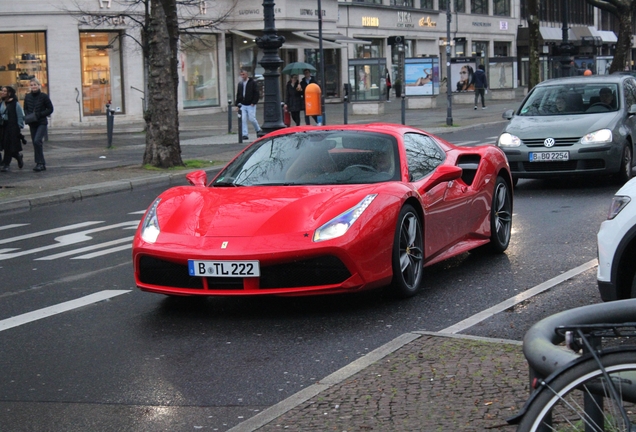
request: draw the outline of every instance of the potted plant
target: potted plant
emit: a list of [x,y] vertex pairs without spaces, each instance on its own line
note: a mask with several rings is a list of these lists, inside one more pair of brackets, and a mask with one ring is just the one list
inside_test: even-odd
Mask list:
[[399,79],[398,79],[394,82],[393,86],[397,98],[400,98],[402,95],[402,81]]

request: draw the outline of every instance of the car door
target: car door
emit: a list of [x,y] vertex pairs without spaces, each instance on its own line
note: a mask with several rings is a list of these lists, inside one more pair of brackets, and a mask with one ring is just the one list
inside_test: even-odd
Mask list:
[[406,155],[409,171],[410,180],[419,193],[424,211],[424,227],[425,259],[432,257],[457,242],[463,237],[467,230],[466,223],[469,218],[463,217],[469,209],[470,201],[466,193],[467,189],[461,180],[455,180],[441,183],[428,189],[429,180],[434,170],[443,164],[447,155],[434,139],[423,134],[407,133],[404,137]]

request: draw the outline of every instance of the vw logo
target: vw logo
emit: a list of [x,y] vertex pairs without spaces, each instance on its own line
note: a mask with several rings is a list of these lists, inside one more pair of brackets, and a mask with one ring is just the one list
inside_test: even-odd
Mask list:
[[553,147],[555,145],[555,141],[554,138],[546,138],[543,143],[545,147]]

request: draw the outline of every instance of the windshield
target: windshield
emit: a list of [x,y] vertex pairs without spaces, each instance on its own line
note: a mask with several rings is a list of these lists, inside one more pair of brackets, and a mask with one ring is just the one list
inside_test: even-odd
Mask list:
[[396,139],[391,135],[376,133],[353,131],[310,131],[273,137],[254,144],[250,147],[217,176],[211,185],[217,187],[232,186],[281,185],[299,185],[314,184],[327,185],[376,183],[399,179],[399,161]]
[[619,108],[617,85],[612,83],[591,83],[587,84],[563,84],[535,87],[519,111],[519,116],[542,116],[565,115],[595,113],[615,111]]

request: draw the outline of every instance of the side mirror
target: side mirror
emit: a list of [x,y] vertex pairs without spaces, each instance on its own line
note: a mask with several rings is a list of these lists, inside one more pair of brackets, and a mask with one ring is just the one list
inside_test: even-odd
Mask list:
[[512,109],[508,109],[502,114],[502,118],[509,120],[510,120],[513,118],[514,114],[514,110]]
[[206,186],[207,184],[207,173],[203,170],[198,170],[191,172],[186,175],[186,178],[191,185],[194,186]]
[[424,193],[441,183],[455,180],[461,178],[463,171],[461,167],[455,166],[440,166],[432,174],[424,188]]

